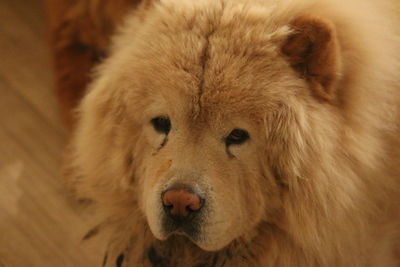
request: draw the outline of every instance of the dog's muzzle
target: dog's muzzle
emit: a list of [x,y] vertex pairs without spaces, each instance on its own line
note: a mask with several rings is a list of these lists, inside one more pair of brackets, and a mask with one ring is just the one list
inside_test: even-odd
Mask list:
[[185,185],[179,184],[171,187],[161,194],[161,199],[164,212],[162,222],[163,220],[162,227],[166,235],[174,233],[184,234],[193,239],[199,234],[202,218],[202,214],[205,204],[205,199],[197,192],[192,188]]

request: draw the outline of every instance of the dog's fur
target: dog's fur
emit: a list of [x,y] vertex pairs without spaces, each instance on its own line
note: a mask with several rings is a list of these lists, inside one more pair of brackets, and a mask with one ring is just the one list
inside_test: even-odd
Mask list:
[[[126,266],[397,266],[395,248],[399,236],[400,172],[399,126],[400,82],[400,38],[396,30],[400,25],[390,1],[358,0],[166,0],[159,2],[144,2],[127,12],[124,7],[111,16],[103,13],[95,14],[108,22],[105,32],[77,26],[73,31],[69,27],[83,17],[69,15],[64,22],[54,20],[68,35],[57,33],[55,39],[60,73],[72,72],[60,79],[62,102],[75,78],[69,77],[77,67],[76,81],[81,79],[97,60],[87,60],[92,50],[106,55],[78,109],[78,120],[68,152],[68,177],[79,196],[95,200],[104,219],[103,224],[111,231],[108,265],[113,266],[118,255],[123,252]],[[197,188],[207,198],[197,236],[168,235],[163,229],[160,193],[175,183],[182,183]],[[251,139],[244,144],[227,146],[223,140],[235,128],[247,129]],[[171,118],[172,128],[168,135],[159,134],[152,128],[150,120],[161,115]],[[88,47],[86,57],[68,56],[72,35]],[[108,48],[108,39],[123,13],[125,21]],[[68,100],[67,111],[78,101],[79,96]],[[79,80],[77,88],[80,96],[86,81]],[[103,2],[112,6],[111,1],[91,0],[86,4]],[[84,41],[83,35],[96,35]],[[74,66],[85,61],[81,68]]]

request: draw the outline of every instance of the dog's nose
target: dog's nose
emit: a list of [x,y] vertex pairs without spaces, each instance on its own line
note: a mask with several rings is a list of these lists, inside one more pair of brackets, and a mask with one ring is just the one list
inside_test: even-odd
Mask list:
[[165,208],[168,214],[173,217],[178,217],[183,218],[188,217],[188,215],[195,211],[199,211],[201,209],[202,205],[200,197],[196,194],[184,188],[175,188],[167,191],[162,195],[162,201]]

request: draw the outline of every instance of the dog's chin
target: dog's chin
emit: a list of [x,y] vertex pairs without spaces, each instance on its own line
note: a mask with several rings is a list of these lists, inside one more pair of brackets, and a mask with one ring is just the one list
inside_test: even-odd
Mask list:
[[161,241],[168,242],[173,242],[178,239],[183,239],[191,243],[201,249],[205,251],[212,252],[218,251],[228,246],[230,242],[218,242],[222,239],[218,239],[215,235],[214,238],[210,238],[206,235],[199,232],[195,235],[188,233],[183,230],[176,230],[170,232],[160,231],[156,231],[152,232],[155,238]]
[[220,251],[221,250],[229,245],[229,242],[225,243],[220,243],[216,241],[218,240],[213,240],[207,239],[205,238],[204,240],[200,240],[194,243],[198,246],[198,247],[205,251],[212,252]]

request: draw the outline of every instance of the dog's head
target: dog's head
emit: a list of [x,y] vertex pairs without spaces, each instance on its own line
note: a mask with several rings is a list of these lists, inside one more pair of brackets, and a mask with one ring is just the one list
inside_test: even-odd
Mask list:
[[[320,164],[326,157],[313,150],[322,142],[326,154],[335,149],[336,135],[331,126],[336,120],[335,113],[327,102],[332,101],[340,67],[339,52],[334,27],[324,20],[299,14],[292,18],[289,12],[248,5],[222,4],[217,1],[195,1],[189,4],[174,4],[170,1],[147,11],[144,16],[133,16],[115,42],[110,58],[101,66],[96,79],[80,107],[80,120],[74,140],[75,165],[82,176],[78,182],[80,189],[107,209],[110,219],[132,221],[138,214],[143,215],[155,237],[163,240],[174,234],[185,235],[204,250],[218,250],[239,238],[251,238],[260,221],[275,224],[282,219],[284,196],[289,190],[296,195],[295,188],[303,183],[310,164]],[[303,188],[304,195],[311,193]]]

